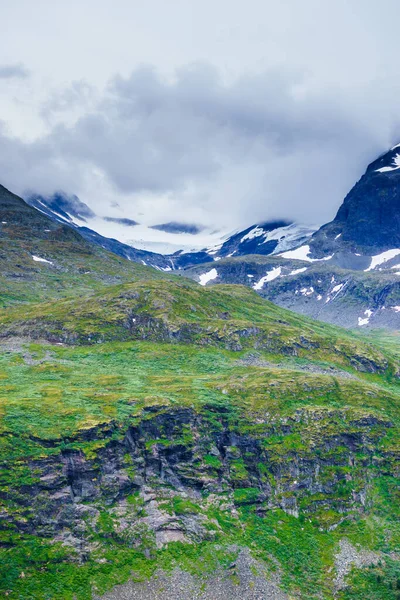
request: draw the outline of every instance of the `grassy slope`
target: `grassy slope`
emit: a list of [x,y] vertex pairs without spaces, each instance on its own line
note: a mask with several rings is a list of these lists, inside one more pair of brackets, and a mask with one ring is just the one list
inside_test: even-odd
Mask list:
[[[200,574],[234,561],[233,543],[248,547],[273,571],[279,562],[283,587],[297,598],[332,598],[334,593],[334,559],[341,538],[380,552],[380,565],[351,573],[352,585],[336,595],[341,599],[398,597],[395,554],[399,547],[398,493],[394,476],[397,470],[399,419],[398,340],[374,336],[375,344],[343,330],[306,319],[268,303],[243,286],[225,286],[208,289],[123,260],[89,244],[69,228],[54,223],[0,186],[0,535],[0,592],[12,598],[84,600],[130,577],[147,578],[158,566],[168,569],[178,566]],[[85,555],[54,537],[54,494],[63,485],[61,457],[77,455],[97,482],[102,466],[118,448],[122,453],[122,474],[133,486],[138,473],[126,448],[127,430],[143,427],[143,454],[147,461],[161,453],[188,451],[194,460],[181,459],[176,465],[202,493],[185,497],[158,478],[149,481],[162,509],[179,521],[201,515],[208,533],[195,544],[172,543],[162,548],[155,546],[153,533],[140,521],[147,512],[142,495],[125,491],[121,498],[112,496],[107,486],[96,498],[81,501],[80,508],[90,511],[75,529],[70,518],[64,527],[89,547]],[[225,458],[217,456],[210,440],[218,438],[223,423],[233,437]],[[310,493],[306,479],[298,485],[295,469],[313,472],[318,465],[320,492]],[[281,508],[295,498],[300,516],[291,516]],[[167,425],[180,413],[187,422]],[[34,262],[33,254],[52,263]],[[366,491],[365,505],[358,499]],[[121,530],[121,520],[130,526]]]
[[[275,508],[260,515],[254,500],[259,492],[247,480],[244,458],[233,458],[229,469],[237,514],[226,508],[227,491],[214,501],[206,494],[192,501],[173,496],[160,485],[159,495],[166,509],[180,515],[195,513],[205,514],[211,528],[217,528],[214,539],[196,545],[175,543],[158,550],[145,535],[136,546],[119,537],[114,506],[96,504],[101,514],[91,538],[97,548],[83,565],[76,564],[73,551],[44,537],[34,537],[11,528],[2,533],[3,590],[18,598],[89,598],[92,589],[104,590],[133,575],[147,577],[159,566],[169,569],[177,565],[201,573],[233,558],[225,549],[233,543],[246,545],[272,569],[277,559],[283,572],[282,585],[298,598],[333,598],[333,563],[339,540],[345,537],[368,548],[385,553],[379,566],[352,573],[353,586],[339,593],[337,598],[397,598],[396,564],[389,556],[399,545],[398,508],[394,475],[399,429],[399,386],[393,375],[398,365],[396,352],[385,342],[380,349],[343,330],[306,319],[272,305],[243,287],[225,286],[203,290],[190,282],[165,282],[160,280],[113,286],[84,298],[12,307],[0,315],[4,343],[0,366],[0,413],[2,417],[0,451],[3,512],[29,524],[30,512],[20,504],[20,493],[34,484],[37,476],[30,466],[32,460],[45,461],[68,449],[81,450],[87,460],[94,460],[113,441],[101,432],[111,426],[114,440],[122,439],[129,425],[146,419],[145,409],[151,406],[162,415],[182,406],[194,411],[212,427],[215,411],[225,411],[237,433],[266,441],[270,464],[285,467],[295,455],[307,461],[315,454],[319,441],[358,432],[369,420],[365,455],[359,454],[356,466],[350,470],[340,462],[340,446],[330,452],[338,466],[326,467],[321,476],[335,481],[333,497],[351,505],[351,497],[363,485],[366,471],[371,478],[365,511],[351,510],[345,519],[335,503],[317,508],[326,499],[310,497],[305,490],[296,492],[300,509],[299,519]],[[10,334],[27,335],[31,331],[39,331],[42,338],[75,334],[80,345],[17,344]],[[212,473],[219,468],[213,455],[204,453],[198,459]],[[157,439],[147,441],[149,447],[171,443],[171,435],[160,431]],[[140,498],[133,495],[126,500],[134,515],[143,510]],[[169,337],[156,323],[163,323],[169,333],[185,330],[184,338]],[[257,345],[259,367],[245,360]],[[290,433],[279,432],[288,419],[293,423]],[[178,443],[192,444],[190,435],[183,434]],[[88,440],[83,434],[98,427],[97,433]],[[134,317],[140,325],[139,336],[131,322]],[[242,334],[256,325],[258,333]],[[104,343],[87,345],[88,339]]]
[[[0,240],[0,308],[22,303],[35,302],[56,298],[75,297],[101,290],[110,285],[137,280],[168,279],[167,275],[155,270],[123,259],[101,249],[85,243],[67,242],[61,243],[49,240],[32,243],[19,243],[8,240]],[[48,260],[53,264],[36,262],[32,259],[32,254]]]
[[[55,222],[26,204],[23,200],[0,185],[0,307],[6,307],[14,304],[47,300],[51,298],[74,297],[100,290],[109,285],[135,280],[159,279],[165,277],[162,273],[128,261],[87,242],[72,228]],[[49,262],[35,261],[32,257],[38,257]]]
[[115,340],[144,339],[155,341],[176,341],[187,344],[214,345],[235,349],[249,347],[265,349],[272,353],[299,356],[324,360],[365,370],[393,373],[398,369],[394,361],[388,361],[382,352],[358,337],[344,330],[299,316],[262,299],[253,291],[241,286],[221,286],[204,289],[189,281],[180,280],[139,282],[111,287],[78,300],[71,299],[11,308],[0,315],[0,336],[21,335],[68,343],[91,343]]

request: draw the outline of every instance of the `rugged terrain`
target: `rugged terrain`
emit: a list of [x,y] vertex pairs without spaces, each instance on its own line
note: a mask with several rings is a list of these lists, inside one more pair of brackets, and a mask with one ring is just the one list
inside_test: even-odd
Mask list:
[[[84,238],[124,258],[165,271],[178,270],[201,263],[212,262],[228,256],[244,256],[250,254],[268,255],[281,250],[289,250],[306,241],[316,229],[308,226],[301,226],[285,221],[274,221],[253,225],[239,231],[224,235],[209,231],[208,240],[213,242],[207,248],[199,246],[198,235],[205,229],[200,226],[171,222],[143,228],[137,221],[127,218],[97,217],[89,207],[77,197],[58,192],[48,197],[29,193],[26,198],[27,203],[58,223],[66,224],[74,228]],[[151,230],[159,231],[169,244],[177,246],[178,250],[173,253],[161,253],[137,247]],[[114,239],[110,234],[106,237],[100,234],[96,227],[104,232],[104,223],[118,225],[114,232],[120,239]],[[155,249],[159,242],[147,241],[146,246]],[[184,249],[184,240],[188,247]]]
[[400,272],[395,269],[377,269],[369,271],[342,268],[336,265],[321,261],[312,262],[279,256],[275,257],[248,256],[237,258],[233,257],[219,261],[215,266],[200,265],[184,271],[184,275],[190,277],[206,286],[223,283],[235,283],[245,285],[255,290],[262,296],[281,306],[326,322],[336,324],[349,328],[367,329],[374,328],[400,329]]
[[114,284],[139,279],[167,277],[158,272],[121,258],[110,252],[87,241],[77,232],[67,225],[57,222],[27,205],[22,199],[0,186],[0,306],[55,297],[77,296]]
[[[52,221],[3,189],[1,197],[2,306],[0,313],[0,588],[2,596],[24,600],[117,600],[143,598],[224,600],[229,598],[322,599],[395,599],[399,597],[399,434],[400,358],[398,336],[375,332],[370,338],[301,316],[265,300],[256,291],[242,285],[202,286],[191,280],[126,261],[82,239],[74,229]],[[281,258],[255,257],[256,262]]]
[[[344,200],[334,220],[322,227],[297,247],[289,249],[282,248],[283,239],[270,256],[244,255],[238,256],[234,253],[224,257],[211,267],[208,263],[193,266],[184,271],[185,276],[191,277],[203,285],[210,285],[222,283],[239,283],[251,287],[264,297],[282,306],[320,320],[350,328],[385,328],[393,330],[400,330],[400,146],[396,146],[372,163]],[[246,236],[251,238],[263,235],[256,226]]]
[[[199,251],[179,251],[169,255],[156,254],[133,248],[116,240],[106,238],[82,225],[86,218],[90,219],[90,209],[76,198],[57,195],[48,198],[32,197],[29,201],[60,223],[70,223],[87,239],[125,258],[153,266],[162,271],[177,271],[187,277],[191,277],[203,285],[225,283],[239,283],[251,287],[263,296],[282,306],[324,321],[351,328],[383,328],[398,330],[400,326],[400,148],[399,144],[374,160],[346,197],[333,221],[316,230],[283,221],[257,224],[224,237],[217,243]],[[179,225],[174,223],[159,227],[165,231],[182,231]],[[194,240],[199,229],[191,228]]]

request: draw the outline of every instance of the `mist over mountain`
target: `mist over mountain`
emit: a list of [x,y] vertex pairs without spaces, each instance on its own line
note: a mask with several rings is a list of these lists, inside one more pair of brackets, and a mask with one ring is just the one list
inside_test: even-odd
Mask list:
[[400,600],[400,118],[399,39],[400,2],[364,0],[269,0],[133,1],[80,0],[15,0],[1,5],[0,61],[0,598],[24,600]]

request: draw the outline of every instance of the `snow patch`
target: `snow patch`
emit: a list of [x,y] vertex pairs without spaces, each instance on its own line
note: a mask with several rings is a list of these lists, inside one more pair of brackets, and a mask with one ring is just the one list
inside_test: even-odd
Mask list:
[[249,231],[246,235],[241,238],[240,243],[241,243],[247,240],[251,240],[264,234],[265,233],[264,229],[261,228],[257,226],[256,227]]
[[309,257],[310,249],[310,245],[304,245],[294,250],[288,251],[279,255],[286,259],[290,259],[301,260],[311,262],[326,261],[331,259],[334,256],[332,255],[319,259],[314,259]]
[[258,282],[253,285],[253,289],[256,290],[261,290],[266,282],[272,281],[281,275],[281,266],[274,268],[271,271],[267,272],[265,276],[261,278]]
[[[325,303],[329,303],[331,300],[335,300],[335,299],[346,284],[347,283],[342,283],[334,286],[330,291]],[[331,283],[335,283],[335,278],[333,277],[332,276]]]
[[382,172],[380,173],[392,171],[399,169],[400,169],[400,154],[398,154],[393,158],[393,162],[391,166],[381,167],[383,168],[377,169],[376,168],[376,172]]
[[216,278],[217,278],[218,274],[216,269],[214,268],[209,271],[200,275],[199,277],[199,281],[200,285],[205,286],[210,281]]
[[389,260],[394,258],[400,254],[400,249],[391,249],[380,254],[372,256],[370,266],[363,271],[367,272],[374,269],[378,266],[385,263]]
[[363,326],[369,324],[370,319],[373,313],[374,312],[369,309],[368,309],[364,311],[364,314],[365,318],[359,317],[358,318],[358,326]]
[[400,306],[395,306],[391,307],[391,309],[397,313],[400,313]]
[[335,286],[334,287],[331,291],[333,293],[338,292],[342,289],[344,284],[339,284]]
[[334,239],[336,240],[340,238],[342,235],[342,233],[338,233],[340,234],[336,235]]
[[293,224],[273,230],[267,233],[263,242],[263,244],[276,239],[278,242],[276,247],[272,253],[274,255],[287,251],[296,246],[304,242],[311,237],[311,235],[320,227],[314,226],[304,226],[293,223]]
[[307,269],[307,267],[303,267],[303,268],[296,269],[290,272],[289,275],[295,275],[306,271]]
[[40,262],[49,264],[53,264],[52,262],[46,259],[33,255],[32,254],[32,259],[36,262]]
[[224,244],[220,243],[207,250],[207,254],[212,255],[216,254],[222,247],[222,245]]
[[314,292],[315,291],[313,287],[311,286],[308,288],[304,288],[300,289],[300,293],[304,296],[311,296]]

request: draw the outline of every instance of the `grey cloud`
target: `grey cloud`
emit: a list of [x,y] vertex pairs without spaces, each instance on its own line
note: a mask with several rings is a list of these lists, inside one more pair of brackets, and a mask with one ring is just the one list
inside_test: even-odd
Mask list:
[[59,89],[51,93],[41,108],[41,116],[46,120],[51,120],[54,114],[61,113],[70,112],[76,109],[88,108],[95,98],[95,89],[87,82],[83,80],[74,81],[66,88]]
[[[102,172],[121,198],[147,193],[164,195],[161,203],[165,209],[165,195],[170,195],[172,209],[188,215],[201,209],[209,223],[237,225],[263,219],[283,217],[305,222],[323,222],[331,218],[348,190],[374,156],[384,149],[395,126],[388,107],[387,96],[376,96],[373,88],[356,90],[344,96],[339,88],[316,88],[304,72],[292,69],[276,70],[240,77],[226,84],[217,70],[209,64],[192,64],[178,70],[173,79],[165,79],[153,67],[139,67],[128,77],[115,77],[109,83],[102,98],[72,125],[60,123],[46,136],[30,144],[8,140],[2,150],[4,165],[10,161],[3,151],[7,144],[14,159],[12,180],[20,174],[27,186],[40,188],[58,180],[54,187],[79,194],[79,187],[93,169]],[[67,92],[49,111],[67,107],[70,100],[79,97],[85,86]],[[371,93],[371,110],[359,111],[365,93]]]
[[20,63],[16,64],[12,64],[0,65],[0,79],[15,79],[13,78],[25,79],[30,76],[30,72],[23,64]]

